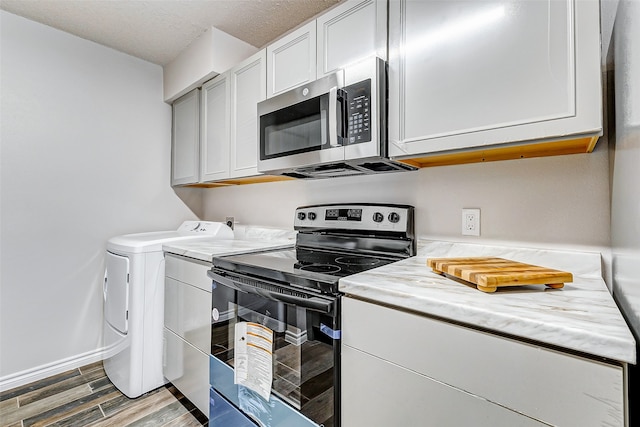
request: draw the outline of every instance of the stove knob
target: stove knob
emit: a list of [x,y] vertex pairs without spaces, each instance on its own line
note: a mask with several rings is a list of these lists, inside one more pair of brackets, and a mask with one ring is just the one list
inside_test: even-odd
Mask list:
[[316,219],[316,213],[314,212],[309,212],[308,215],[308,219],[313,221],[314,220]]
[[383,221],[384,219],[384,218],[383,214],[379,212],[375,212],[373,216],[373,220],[374,222],[379,223]]
[[400,219],[400,215],[399,214],[395,212],[391,212],[388,217],[389,221],[392,223],[398,223]]
[[299,220],[304,220],[306,218],[306,214],[303,212],[299,212],[297,216]]

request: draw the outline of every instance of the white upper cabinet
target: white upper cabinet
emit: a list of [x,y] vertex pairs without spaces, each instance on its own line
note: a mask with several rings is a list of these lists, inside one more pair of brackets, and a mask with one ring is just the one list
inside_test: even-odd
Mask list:
[[271,97],[308,82],[315,80],[316,76],[316,21],[312,21],[278,40],[267,47],[267,97]]
[[195,89],[175,101],[172,106],[172,162],[171,185],[179,185],[197,183],[199,179],[200,115],[200,89]]
[[422,154],[531,141],[555,140],[602,133],[602,120],[599,21],[599,6],[597,1],[556,0],[552,1],[446,1],[390,0],[389,15],[389,148],[391,157],[409,157]]
[[387,60],[387,0],[348,0],[324,14],[317,19],[317,79],[330,74],[350,63],[375,55],[383,59]]
[[201,97],[202,122],[201,135],[201,173],[200,178],[202,182],[228,178],[229,174],[230,107],[230,85],[229,72],[218,76],[203,85]]
[[264,49],[233,68],[230,73],[231,85],[231,136],[230,159],[230,177],[244,177],[258,175],[257,167],[258,149],[258,128],[257,103],[266,99],[266,53]]

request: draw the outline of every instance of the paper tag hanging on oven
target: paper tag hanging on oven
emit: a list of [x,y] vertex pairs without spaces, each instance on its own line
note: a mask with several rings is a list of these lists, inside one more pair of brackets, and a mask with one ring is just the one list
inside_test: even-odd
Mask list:
[[235,325],[234,372],[234,383],[244,386],[256,392],[266,400],[268,401],[270,396],[273,377],[273,331],[265,326],[256,323],[248,322],[240,322]]

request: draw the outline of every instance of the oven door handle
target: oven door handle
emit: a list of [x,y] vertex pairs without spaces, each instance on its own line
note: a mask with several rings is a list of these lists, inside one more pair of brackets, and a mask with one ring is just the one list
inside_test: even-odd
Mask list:
[[[305,298],[294,295],[284,294],[267,289],[259,288],[239,282],[209,270],[207,270],[207,276],[214,281],[222,285],[244,293],[254,294],[259,295],[268,299],[298,306],[307,309],[331,315],[334,311],[334,301],[312,296]],[[262,280],[265,284],[269,285],[268,281]]]

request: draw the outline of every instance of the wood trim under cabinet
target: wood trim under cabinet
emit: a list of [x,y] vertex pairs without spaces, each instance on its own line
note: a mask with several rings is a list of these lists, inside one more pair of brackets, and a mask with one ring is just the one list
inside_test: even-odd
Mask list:
[[208,182],[186,185],[184,187],[211,188],[226,187],[230,186],[250,184],[271,182],[282,181],[294,180],[295,178],[288,177],[284,176],[279,176],[265,175],[263,176],[257,176],[242,178],[231,179],[213,182]]
[[573,154],[588,153],[592,152],[600,136],[591,136],[582,138],[568,140],[548,142],[525,145],[512,146],[442,154],[435,154],[430,156],[406,159],[398,159],[398,161],[413,166],[421,168],[427,167],[486,162],[550,156]]

